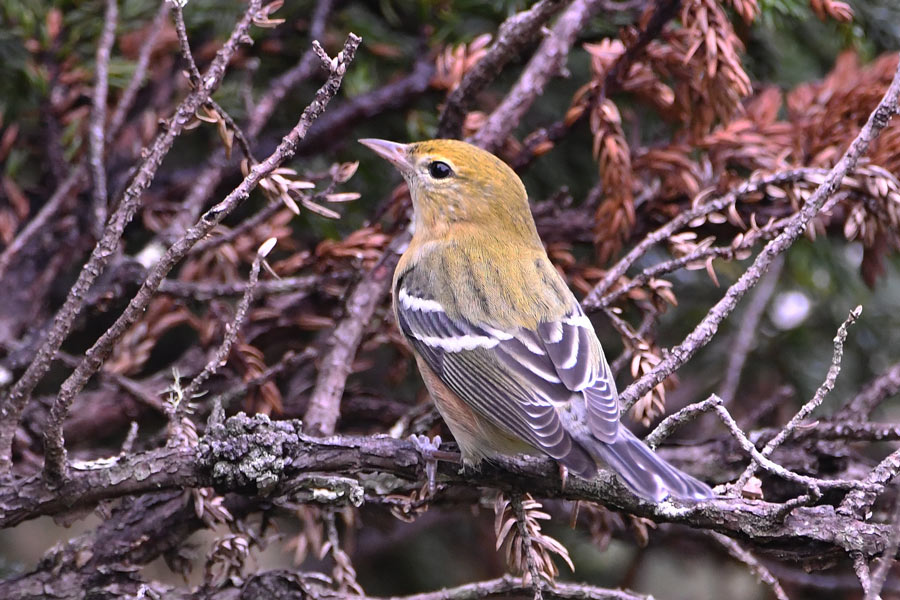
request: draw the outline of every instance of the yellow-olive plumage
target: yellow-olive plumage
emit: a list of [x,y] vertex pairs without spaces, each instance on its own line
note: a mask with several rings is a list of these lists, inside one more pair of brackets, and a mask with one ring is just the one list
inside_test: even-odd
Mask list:
[[477,147],[454,140],[437,140],[408,144],[369,139],[360,141],[393,163],[409,184],[414,207],[414,235],[395,272],[393,284],[394,310],[398,325],[414,351],[419,369],[437,406],[461,448],[464,461],[471,464],[485,458],[522,452],[547,454],[582,478],[595,476],[599,464],[609,465],[635,494],[655,501],[669,496],[699,499],[711,496],[711,488],[662,461],[619,422],[618,397],[612,375],[592,327],[576,299],[549,260],[537,232],[522,182],[504,162]]

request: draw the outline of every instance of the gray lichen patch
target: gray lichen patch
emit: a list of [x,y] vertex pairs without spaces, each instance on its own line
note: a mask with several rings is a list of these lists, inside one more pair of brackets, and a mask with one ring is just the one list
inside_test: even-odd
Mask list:
[[280,505],[287,506],[312,502],[337,506],[351,505],[359,508],[364,502],[364,489],[356,479],[346,477],[322,474],[308,474],[294,479],[279,491],[284,497],[276,502]]
[[256,415],[249,417],[242,412],[221,423],[210,423],[206,435],[199,441],[200,463],[210,471],[215,483],[231,489],[255,488],[262,495],[270,493],[285,475],[285,470],[290,464],[291,449],[298,445],[299,439],[297,432],[299,425],[291,421],[272,421],[265,415]]

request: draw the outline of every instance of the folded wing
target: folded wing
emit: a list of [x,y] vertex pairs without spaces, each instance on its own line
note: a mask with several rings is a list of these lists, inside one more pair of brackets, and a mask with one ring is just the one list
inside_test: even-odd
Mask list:
[[535,330],[525,328],[499,329],[484,323],[474,323],[448,315],[443,306],[420,285],[410,290],[401,279],[396,290],[396,309],[401,330],[443,383],[482,416],[499,427],[516,435],[560,462],[577,474],[588,477],[596,472],[596,463],[564,426],[558,410],[573,401],[584,399],[587,423],[591,433],[600,441],[608,442],[615,439],[619,425],[618,401],[614,383],[591,325],[579,306],[575,303],[570,314],[559,320],[540,324]]

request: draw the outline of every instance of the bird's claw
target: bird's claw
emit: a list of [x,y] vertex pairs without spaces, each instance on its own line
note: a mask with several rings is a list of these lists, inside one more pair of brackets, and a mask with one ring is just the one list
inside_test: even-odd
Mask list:
[[436,490],[436,485],[435,481],[439,449],[442,440],[439,434],[431,438],[425,435],[414,435],[410,436],[409,440],[413,443],[420,454],[425,460],[425,471],[427,479],[428,493],[433,496]]

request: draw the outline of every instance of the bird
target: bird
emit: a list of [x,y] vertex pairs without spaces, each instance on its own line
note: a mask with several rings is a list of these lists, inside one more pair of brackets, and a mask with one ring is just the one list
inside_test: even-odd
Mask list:
[[593,326],[569,287],[549,259],[534,222],[523,182],[507,164],[487,151],[459,140],[439,139],[406,144],[368,137],[359,141],[396,167],[408,185],[413,205],[413,235],[396,268],[392,283],[393,313],[399,328],[410,347],[428,391],[459,447],[464,465],[476,466],[482,461],[520,453],[549,456],[567,471],[587,480],[596,477],[602,465],[609,466],[635,495],[655,503],[671,498],[696,502],[713,496],[709,486],[662,460],[621,422],[616,384]]

